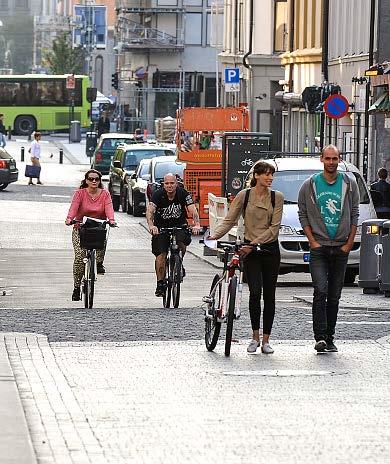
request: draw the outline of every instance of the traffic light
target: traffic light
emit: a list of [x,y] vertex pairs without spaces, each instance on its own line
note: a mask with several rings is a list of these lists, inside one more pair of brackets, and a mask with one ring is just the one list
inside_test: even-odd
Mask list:
[[116,72],[112,74],[112,87],[117,90],[119,87],[119,79],[118,72]]

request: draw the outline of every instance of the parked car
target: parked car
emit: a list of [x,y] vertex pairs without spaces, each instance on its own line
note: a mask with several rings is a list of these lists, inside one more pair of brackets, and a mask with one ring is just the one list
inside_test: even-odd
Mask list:
[[109,183],[108,188],[112,198],[114,211],[118,211],[121,205],[122,211],[126,213],[127,203],[127,191],[128,179],[136,170],[141,160],[146,159],[163,156],[170,156],[174,153],[164,145],[160,144],[156,145],[152,145],[144,143],[139,143],[128,145],[120,145],[115,152],[110,168],[109,175]]
[[132,214],[136,217],[141,216],[145,213],[146,205],[146,190],[148,182],[147,181],[151,159],[142,159],[136,171],[128,178],[127,187],[127,213]]
[[16,167],[16,163],[14,159],[4,148],[0,148],[0,190],[4,190],[9,184],[18,180],[18,170]]
[[[274,165],[276,169],[271,189],[282,191],[284,195],[284,206],[282,220],[279,233],[279,244],[281,255],[280,274],[292,272],[309,272],[309,261],[310,251],[308,241],[299,222],[298,213],[298,195],[300,187],[307,178],[315,173],[323,171],[323,166],[319,158],[305,157],[299,157],[277,158],[266,161]],[[346,173],[357,181],[360,197],[360,210],[359,223],[354,245],[350,252],[345,279],[345,283],[352,284],[359,272],[360,247],[361,239],[361,223],[366,220],[376,218],[376,214],[370,193],[365,182],[358,169],[352,163],[342,162],[339,165],[339,171]],[[248,185],[253,171],[253,166],[248,175],[246,184]]]
[[176,156],[171,156],[167,157],[159,157],[152,159],[149,169],[149,173],[144,176],[148,183],[146,192],[147,196],[147,204],[151,198],[155,190],[160,187],[164,177],[167,173],[171,173],[176,175],[182,179],[183,178],[183,174],[186,164],[181,162],[177,161]]
[[99,139],[95,150],[93,155],[91,159],[91,168],[95,169],[99,171],[104,175],[110,174],[109,173],[112,158],[115,152],[118,145],[135,143],[134,137],[132,134],[114,133],[107,133],[101,135]]

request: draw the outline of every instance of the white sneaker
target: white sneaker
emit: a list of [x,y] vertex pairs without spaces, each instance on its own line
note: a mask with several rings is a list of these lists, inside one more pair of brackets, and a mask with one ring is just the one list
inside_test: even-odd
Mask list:
[[270,354],[274,353],[274,349],[271,347],[269,343],[264,343],[261,348],[262,353],[266,354]]
[[247,348],[247,352],[250,353],[254,353],[256,352],[258,347],[260,346],[260,342],[254,339],[252,339]]

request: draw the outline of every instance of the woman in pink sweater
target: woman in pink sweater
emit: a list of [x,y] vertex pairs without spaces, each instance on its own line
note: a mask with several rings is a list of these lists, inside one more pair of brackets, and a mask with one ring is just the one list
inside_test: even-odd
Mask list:
[[[72,220],[82,221],[84,216],[104,220],[108,220],[111,224],[115,224],[114,217],[114,212],[111,197],[108,191],[104,189],[101,179],[102,175],[98,170],[91,169],[86,172],[85,177],[79,188],[74,194],[65,223],[70,226]],[[84,264],[83,260],[86,254],[86,250],[80,248],[79,224],[75,224],[72,235],[72,241],[75,255],[73,267],[74,284],[74,288],[72,296],[72,301],[78,301],[81,299],[80,292],[80,287],[82,278],[84,271]],[[103,263],[105,250],[97,250],[96,257],[98,274],[104,274],[105,270]]]

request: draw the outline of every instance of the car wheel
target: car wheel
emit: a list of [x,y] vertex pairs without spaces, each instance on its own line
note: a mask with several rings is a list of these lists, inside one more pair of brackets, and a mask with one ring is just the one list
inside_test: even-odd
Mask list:
[[133,213],[134,217],[138,217],[142,216],[144,211],[143,207],[140,207],[136,200],[134,200]]
[[0,184],[0,191],[5,189],[9,184],[7,183],[4,183]]

